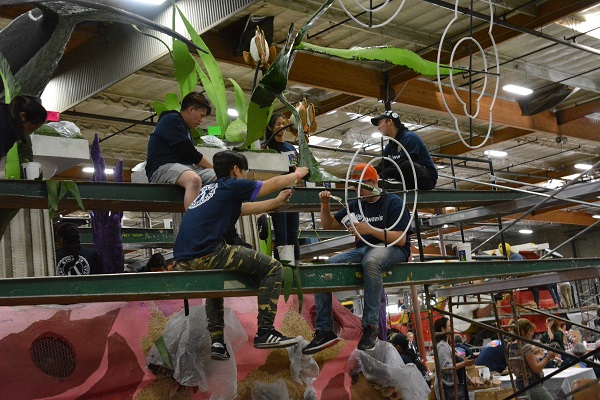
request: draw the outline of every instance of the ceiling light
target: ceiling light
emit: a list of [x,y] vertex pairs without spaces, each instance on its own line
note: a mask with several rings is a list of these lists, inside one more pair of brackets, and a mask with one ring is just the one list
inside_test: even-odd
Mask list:
[[379,138],[383,136],[380,132],[375,132],[371,134],[371,137],[374,138]]
[[534,91],[532,90],[524,87],[508,84],[510,85],[507,85],[503,86],[503,90],[509,92],[519,95],[523,95],[524,96],[529,95]]
[[503,157],[507,156],[507,152],[495,150],[488,150],[484,151],[484,154],[490,157]]
[[143,3],[151,5],[159,5],[165,2],[167,0],[131,0],[135,2]]
[[523,229],[519,230],[519,233],[524,234],[532,234],[533,232],[532,230],[528,229]]
[[[95,169],[92,167],[84,167],[82,170],[83,172],[88,173],[94,173]],[[110,174],[109,175],[114,173],[114,170],[111,168],[106,168],[105,171],[106,174]]]
[[596,214],[597,215],[592,215],[592,218],[599,219],[600,219],[600,215]]
[[574,165],[574,168],[581,170],[587,170],[593,167],[592,166],[591,164],[580,163],[578,163]]
[[232,118],[237,118],[238,116],[238,111],[234,109],[230,108],[228,110],[228,115]]

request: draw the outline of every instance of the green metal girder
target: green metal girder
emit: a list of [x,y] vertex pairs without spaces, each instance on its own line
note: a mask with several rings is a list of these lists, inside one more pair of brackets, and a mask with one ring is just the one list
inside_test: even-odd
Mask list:
[[[206,271],[150,273],[139,273],[61,277],[0,279],[0,306],[44,304],[66,304],[91,302],[220,297],[255,295],[258,284],[254,279],[242,274],[215,270]],[[403,263],[387,269],[383,273],[383,282],[386,287],[403,286],[411,284],[429,284],[445,282],[464,281],[487,278],[528,275],[546,272],[591,268],[600,268],[600,259],[558,259],[554,260],[502,261],[433,263]],[[358,264],[307,264],[299,267],[303,286],[304,293],[358,289],[362,287],[362,267]]]
[[[128,183],[77,182],[82,201],[87,210],[167,212],[183,212],[183,189],[175,185]],[[525,194],[507,191],[471,191],[434,190],[418,192],[418,208],[431,208],[455,206],[466,207],[498,203],[523,198]],[[46,209],[48,205],[46,185],[44,181],[16,180],[0,180],[0,208],[15,208]],[[319,211],[320,207],[318,193],[324,188],[296,188],[290,202],[279,211]],[[79,209],[71,195],[67,194],[59,204],[59,210],[72,211]],[[330,189],[333,194],[344,199],[344,189]],[[410,205],[414,198],[414,193],[407,193],[407,201]],[[339,204],[332,202],[332,209],[341,208]],[[260,199],[276,197],[275,194]]]
[[[164,247],[169,248],[173,246],[174,240],[173,229],[139,228],[121,228],[123,246],[127,249],[138,248]],[[81,244],[86,245],[93,244],[93,236],[91,228],[79,228],[80,238]]]

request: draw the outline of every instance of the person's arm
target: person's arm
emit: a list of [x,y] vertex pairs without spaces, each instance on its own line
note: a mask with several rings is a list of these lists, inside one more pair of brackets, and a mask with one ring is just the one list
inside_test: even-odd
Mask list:
[[304,167],[298,167],[294,172],[283,175],[279,175],[271,178],[263,182],[261,187],[258,193],[258,197],[264,196],[285,188],[293,186],[298,180],[304,177],[308,174],[308,168]]
[[[356,230],[361,236],[370,235],[374,237],[383,242],[387,240],[387,243],[391,243],[398,239],[405,231],[398,231],[388,230],[387,232],[379,231],[372,227],[366,222],[360,222],[354,223],[354,227],[350,224],[349,230],[352,235]],[[406,235],[396,243],[395,242],[395,246],[401,247],[405,245],[406,241]]]
[[533,351],[530,351],[526,356],[525,360],[530,368],[535,374],[539,374],[543,370],[545,366],[555,355],[556,353],[550,352],[542,358],[538,360],[538,359]]
[[322,191],[319,193],[320,205],[320,212],[321,222],[323,229],[330,230],[341,230],[346,227],[336,220],[331,212],[329,203],[331,195],[330,191]]
[[198,165],[196,166],[207,169],[211,169],[213,168],[213,164],[209,161],[208,161],[206,157],[202,157],[201,161],[195,164]]
[[242,216],[246,215],[259,214],[267,212],[278,208],[288,202],[292,195],[293,191],[291,189],[287,189],[280,192],[276,198],[255,202],[246,202],[242,204],[242,210],[241,214]]

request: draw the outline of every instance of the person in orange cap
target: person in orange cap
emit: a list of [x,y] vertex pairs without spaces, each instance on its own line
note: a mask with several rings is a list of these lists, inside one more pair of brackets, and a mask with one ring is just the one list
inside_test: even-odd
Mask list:
[[[372,165],[360,164],[353,169],[352,179],[360,179],[374,190],[361,187],[359,199],[350,202],[347,209],[340,210],[335,215],[331,213],[329,204],[331,193],[326,190],[319,193],[321,208],[320,212],[323,229],[346,229],[357,237],[355,249],[333,256],[328,260],[332,263],[362,263],[364,277],[364,307],[362,320],[363,334],[357,346],[359,350],[367,351],[375,349],[380,323],[379,314],[382,291],[382,271],[390,266],[407,261],[410,256],[410,213],[399,196],[393,194],[381,195],[378,189],[378,174]],[[316,309],[316,332],[313,340],[301,351],[305,354],[313,354],[337,343],[339,339],[334,331],[331,293],[316,293],[315,297]]]

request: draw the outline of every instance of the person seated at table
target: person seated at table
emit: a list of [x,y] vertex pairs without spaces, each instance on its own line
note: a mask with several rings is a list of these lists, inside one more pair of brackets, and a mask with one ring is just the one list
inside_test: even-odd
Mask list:
[[[565,363],[573,364],[572,366],[580,368],[592,368],[596,377],[596,378],[600,378],[600,367],[597,367],[590,363],[586,361],[587,360],[594,362],[600,361],[596,358],[598,355],[594,357],[590,356],[585,360],[580,361],[574,358],[572,358],[565,360]],[[574,346],[573,351],[573,356],[579,358],[585,356],[588,352],[586,345],[579,343]]]
[[[533,350],[538,360],[543,360],[546,354],[546,350],[540,347],[533,346]],[[557,368],[558,366],[558,359],[554,358],[547,361],[543,368]]]
[[428,385],[430,384],[430,377],[429,372],[423,363],[419,359],[418,355],[409,347],[409,341],[407,336],[401,333],[397,333],[391,338],[390,342],[398,352],[402,359],[405,364],[414,364],[423,376]]
[[[521,342],[516,340],[508,344],[509,365],[516,378],[515,384],[518,390],[524,389],[527,381],[527,387],[533,383],[541,380],[543,375],[542,371],[548,360],[552,359],[556,354],[550,351],[542,360],[538,360],[534,352],[533,346],[529,343]],[[527,339],[531,340],[534,334],[536,327],[532,322],[525,318],[521,318],[517,320],[515,330],[521,336]],[[527,390],[531,400],[553,400],[553,397],[543,385],[540,383]]]
[[560,328],[557,320],[553,318],[546,318],[546,325],[547,331],[542,334],[540,341],[545,344],[553,343],[557,343],[563,351],[565,351],[564,336],[563,332]]
[[488,345],[482,348],[476,360],[475,365],[478,366],[484,366],[488,367],[491,371],[496,372],[501,374],[505,370],[507,365],[506,358],[504,354],[504,347],[506,343],[503,341],[497,339],[491,341]]

